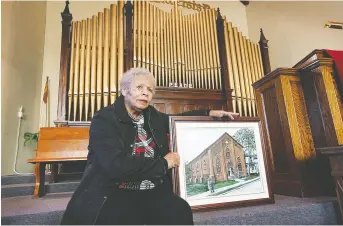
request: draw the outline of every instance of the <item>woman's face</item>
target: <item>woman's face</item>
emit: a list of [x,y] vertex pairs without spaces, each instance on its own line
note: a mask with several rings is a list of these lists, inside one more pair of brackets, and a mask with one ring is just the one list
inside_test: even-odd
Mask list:
[[154,81],[152,77],[148,76],[136,76],[132,82],[131,83],[131,87],[130,85],[129,90],[126,90],[122,93],[125,97],[125,101],[130,109],[134,111],[138,111],[140,112],[147,108],[149,106],[154,94]]

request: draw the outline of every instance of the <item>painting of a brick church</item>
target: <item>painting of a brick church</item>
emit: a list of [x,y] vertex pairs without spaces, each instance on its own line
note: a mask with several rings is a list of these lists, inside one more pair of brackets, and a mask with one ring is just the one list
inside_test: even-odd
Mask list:
[[236,140],[227,133],[224,133],[222,136],[209,146],[190,162],[186,164],[186,168],[190,169],[190,174],[187,175],[187,183],[202,183],[206,182],[210,179],[216,182],[231,180],[247,176],[247,171],[245,163],[245,156],[243,148]]

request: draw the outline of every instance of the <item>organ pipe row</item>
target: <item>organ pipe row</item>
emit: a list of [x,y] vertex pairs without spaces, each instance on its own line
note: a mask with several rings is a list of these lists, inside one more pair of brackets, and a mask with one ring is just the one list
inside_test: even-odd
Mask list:
[[[175,2],[173,9],[169,13],[146,1],[133,1],[133,66],[146,68],[154,74],[157,87],[192,88],[208,90],[223,90],[219,55],[216,22],[217,12],[213,9],[208,9],[201,12],[184,15]],[[124,69],[124,30],[125,18],[123,9],[124,1],[118,1],[118,4],[114,4],[88,19],[72,22],[70,68],[68,86],[68,121],[86,121],[93,117],[95,111],[114,102],[120,88],[118,84]],[[233,88],[233,110],[244,116],[257,116],[254,92],[251,84],[263,76],[263,69],[259,46],[243,36],[241,32],[225,19],[224,32],[230,88]]]

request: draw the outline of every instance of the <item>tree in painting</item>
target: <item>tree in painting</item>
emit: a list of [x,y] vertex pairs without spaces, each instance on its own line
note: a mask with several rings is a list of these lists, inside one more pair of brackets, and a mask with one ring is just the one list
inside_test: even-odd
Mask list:
[[250,176],[251,170],[251,169],[256,167],[256,162],[253,160],[257,158],[256,147],[254,132],[252,129],[247,128],[243,128],[243,129],[238,130],[233,137],[237,141],[244,147],[245,157],[249,160],[247,161],[248,169],[248,173]]

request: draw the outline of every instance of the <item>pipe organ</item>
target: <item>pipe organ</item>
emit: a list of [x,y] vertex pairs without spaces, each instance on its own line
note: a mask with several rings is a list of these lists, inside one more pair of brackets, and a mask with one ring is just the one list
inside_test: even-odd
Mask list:
[[[114,102],[119,93],[119,86],[120,76],[130,66],[146,68],[154,74],[158,92],[160,90],[188,93],[197,92],[205,96],[212,94],[219,95],[219,105],[214,105],[239,113],[243,116],[253,117],[257,115],[255,96],[252,84],[264,75],[260,46],[247,38],[229,21],[221,16],[219,10],[207,7],[192,13],[184,13],[176,0],[172,9],[168,11],[158,7],[153,2],[143,1],[124,2],[119,0],[116,4],[112,4],[102,12],[80,21],[71,21],[69,66],[66,75],[66,104],[65,121],[76,122],[89,121],[96,111]],[[218,29],[218,20],[223,20],[223,34]],[[227,70],[222,70],[221,59],[227,64]],[[218,41],[223,40],[224,44]]]

